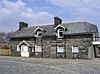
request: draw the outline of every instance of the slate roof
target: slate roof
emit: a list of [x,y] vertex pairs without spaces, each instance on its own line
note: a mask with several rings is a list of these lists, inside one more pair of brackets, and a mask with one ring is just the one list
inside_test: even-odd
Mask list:
[[[63,26],[68,29],[64,32],[65,35],[69,34],[73,34],[86,33],[95,33],[93,32],[98,33],[98,30],[96,25],[91,24],[87,22],[75,22],[71,23],[65,23],[61,24]],[[18,30],[13,33],[10,37],[13,38],[26,37],[34,37],[35,36],[34,31],[37,27],[39,27],[45,30],[46,32],[42,35],[45,36],[51,36],[56,34],[55,30],[54,29],[54,25],[44,25],[42,26],[38,26],[23,28],[22,30]]]
[[31,41],[25,41],[32,47],[34,47],[34,43]]

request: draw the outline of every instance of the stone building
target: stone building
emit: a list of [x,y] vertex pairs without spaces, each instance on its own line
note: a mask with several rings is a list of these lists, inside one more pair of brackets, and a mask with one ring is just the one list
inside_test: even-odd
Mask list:
[[35,57],[52,58],[64,58],[69,59],[73,58],[86,59],[90,59],[96,57],[95,55],[96,53],[93,43],[93,41],[96,41],[99,36],[98,33],[98,29],[96,25],[86,22],[78,22],[66,23],[62,23],[62,20],[60,18],[56,17],[54,17],[54,24],[52,25],[46,25],[38,26],[28,27],[28,24],[23,22],[20,22],[19,25],[19,30],[15,31],[10,37],[10,41],[12,45],[12,51],[14,56],[31,57]]

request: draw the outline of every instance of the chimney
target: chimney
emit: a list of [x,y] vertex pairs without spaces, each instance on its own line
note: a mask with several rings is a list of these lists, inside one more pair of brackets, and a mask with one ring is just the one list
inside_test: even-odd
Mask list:
[[19,22],[19,30],[24,29],[22,28],[28,27],[28,24],[24,22]]
[[55,27],[60,24],[62,24],[62,20],[58,17],[54,17],[54,27]]

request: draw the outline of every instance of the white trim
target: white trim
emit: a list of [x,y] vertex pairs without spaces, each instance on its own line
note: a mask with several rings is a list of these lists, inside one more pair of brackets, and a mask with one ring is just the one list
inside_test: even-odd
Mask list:
[[65,31],[61,30],[63,31],[59,31],[62,29],[58,29],[57,32],[57,36],[58,38],[62,38],[64,36],[60,36],[60,32],[64,33],[63,32]]
[[96,35],[97,34],[93,33],[93,38],[94,42],[96,39]]
[[17,47],[17,51],[21,51],[21,49],[19,47],[23,42],[27,44],[27,46],[31,46],[24,40],[18,44]]
[[100,41],[93,41],[93,45],[99,45],[100,43]]
[[39,28],[42,32],[43,30],[43,29],[39,27],[38,27],[33,31],[36,32]]
[[19,44],[17,45],[20,46],[23,42],[27,44],[29,47],[30,45],[24,40]]
[[34,49],[35,48],[32,48],[32,52],[35,52]]
[[61,25],[59,25],[54,28],[55,30],[59,27],[63,27],[61,28],[65,29],[65,27]]

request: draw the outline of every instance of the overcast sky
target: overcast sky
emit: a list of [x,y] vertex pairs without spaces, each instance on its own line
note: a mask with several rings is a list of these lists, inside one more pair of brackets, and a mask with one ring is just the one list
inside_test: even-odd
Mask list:
[[63,21],[64,22],[71,22],[84,21],[92,23],[97,25],[99,29],[100,32],[100,0],[0,0],[0,32],[9,32],[14,31],[18,29],[18,25],[19,21],[23,21],[28,23],[30,27],[31,26],[38,25],[43,24],[41,25],[46,24],[53,24],[53,20],[54,16],[56,16],[60,17]]

